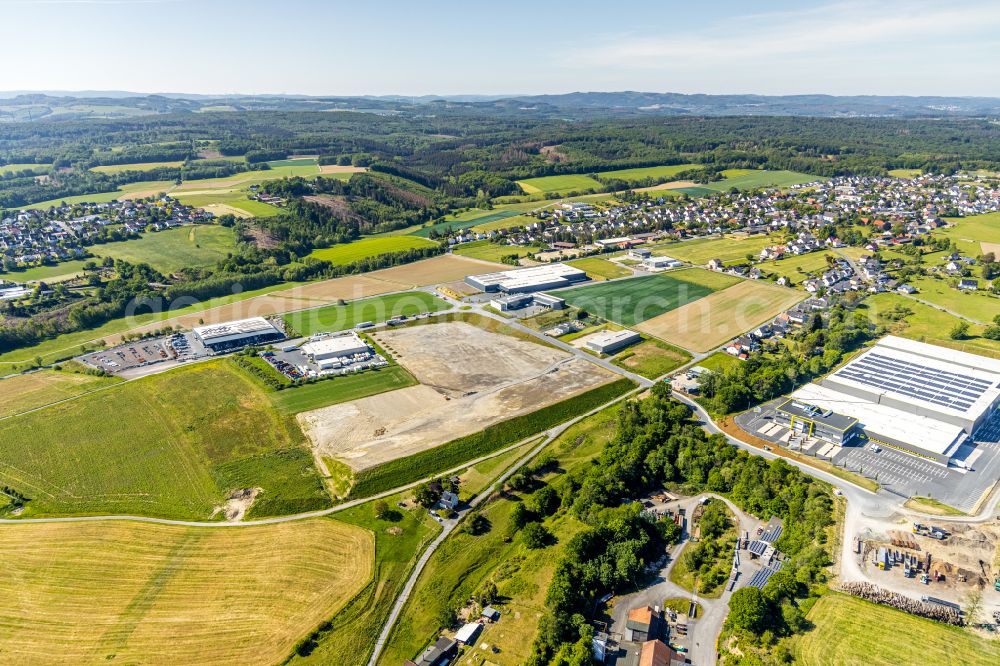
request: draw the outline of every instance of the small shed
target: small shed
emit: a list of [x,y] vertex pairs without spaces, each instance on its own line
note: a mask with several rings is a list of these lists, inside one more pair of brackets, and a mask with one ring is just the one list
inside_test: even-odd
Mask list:
[[456,634],[455,640],[463,644],[470,645],[474,644],[477,637],[482,627],[482,625],[478,623],[467,623],[461,627]]
[[498,621],[500,617],[500,612],[492,607],[488,605],[481,613],[482,617],[492,622]]

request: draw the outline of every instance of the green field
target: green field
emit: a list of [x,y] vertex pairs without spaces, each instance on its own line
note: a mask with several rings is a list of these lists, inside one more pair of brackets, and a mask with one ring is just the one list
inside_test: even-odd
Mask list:
[[[877,323],[886,325],[891,333],[920,341],[1000,359],[1000,342],[981,337],[984,327],[972,324],[966,340],[952,340],[948,334],[960,320],[954,316],[901,295],[893,293],[880,293],[867,298],[861,306],[867,309],[870,317]],[[912,313],[902,321],[892,321],[883,316],[893,311],[896,306],[908,308]]]
[[380,323],[390,319],[404,315],[410,317],[428,312],[433,312],[449,308],[448,304],[426,292],[418,291],[411,291],[351,301],[343,305],[331,305],[320,308],[290,313],[284,316],[285,321],[298,335],[307,336],[320,332],[344,330],[363,322]]
[[485,233],[491,231],[498,231],[518,227],[530,225],[538,221],[535,217],[529,215],[515,214],[507,213],[501,218],[490,219],[489,221],[481,221],[471,228],[478,233]]
[[536,201],[528,204],[515,204],[499,207],[494,210],[486,210],[475,208],[459,213],[446,216],[443,221],[427,226],[417,228],[409,233],[414,236],[427,237],[433,232],[443,233],[449,229],[457,231],[473,227],[487,226],[511,218],[538,207]]
[[578,287],[555,292],[571,305],[608,320],[627,326],[632,326],[695,301],[712,293],[736,283],[740,279],[719,273],[711,273],[697,268]]
[[583,270],[587,272],[592,279],[613,279],[625,277],[632,275],[632,271],[608,260],[597,257],[587,257],[566,262],[570,265]]
[[649,379],[655,379],[668,373],[685,364],[691,359],[691,355],[685,351],[661,341],[650,338],[625,350],[612,359],[614,365],[624,368]]
[[96,166],[91,168],[90,171],[101,173],[119,173],[127,171],[147,171],[159,168],[178,168],[184,165],[184,161],[168,161],[166,162],[154,162],[127,164],[120,164]]
[[715,372],[722,372],[737,365],[741,362],[731,355],[723,352],[717,352],[700,361],[697,365],[710,371]]
[[148,263],[162,273],[169,274],[187,267],[210,267],[236,250],[235,232],[231,228],[212,225],[197,225],[180,227],[162,231],[144,233],[141,239],[116,242],[94,246],[90,249],[99,257],[110,257],[134,263]]
[[[941,235],[952,239],[959,243],[965,241],[976,246],[984,242],[988,244],[1000,244],[1000,213],[985,214],[961,218],[946,218],[951,226],[934,231],[934,235]],[[967,251],[973,256],[984,253],[981,247],[969,247]]]
[[493,243],[487,240],[482,240],[457,245],[453,251],[454,254],[482,260],[495,262],[499,263],[504,256],[513,255],[520,257],[525,257],[531,252],[539,251],[540,247],[513,246],[504,244]]
[[15,282],[44,281],[42,280],[57,281],[76,276],[83,273],[83,266],[87,260],[72,260],[54,265],[46,265],[9,272],[0,272],[0,280]]
[[40,410],[0,421],[0,481],[30,498],[24,516],[124,514],[207,520],[231,490],[260,487],[264,489],[250,513],[259,517],[321,509],[330,504],[295,419],[276,413],[265,392],[228,362],[218,361],[197,364],[125,383]]
[[996,316],[1000,315],[1000,299],[984,290],[975,292],[963,291],[951,286],[950,281],[946,279],[936,279],[928,277],[923,277],[907,281],[919,290],[913,297],[941,307],[975,321],[985,324],[991,323]]
[[433,241],[416,236],[392,236],[390,237],[378,237],[368,238],[313,251],[309,256],[313,258],[328,261],[336,265],[345,265],[367,258],[394,252],[399,252],[412,249],[435,247],[437,243]]
[[[1000,663],[1000,642],[977,636],[970,631],[911,615],[900,611],[835,592],[829,592],[821,597],[807,614],[807,621],[814,626],[794,642],[796,662],[809,666],[900,666],[910,664],[931,664],[957,666]],[[992,594],[989,589],[984,595]]]
[[888,171],[888,175],[898,178],[912,179],[922,174],[921,169],[893,169]]
[[747,170],[735,169],[722,172],[726,177],[722,180],[704,184],[700,186],[718,192],[726,191],[732,188],[744,190],[773,187],[787,187],[793,185],[808,183],[827,179],[823,177],[802,173],[783,170],[776,171],[760,170]]
[[[243,217],[247,216],[268,217],[280,214],[281,208],[265,203],[248,199],[246,191],[236,190],[228,192],[212,192],[201,194],[194,194],[172,193],[180,202],[186,205],[205,208],[217,215],[231,213]],[[229,210],[230,207],[237,210]]]
[[689,164],[655,166],[651,167],[642,167],[601,172],[596,175],[603,179],[616,179],[631,182],[639,182],[649,179],[660,179],[665,180],[670,179],[680,172],[695,169],[702,169],[704,165],[688,163]]
[[52,168],[52,164],[24,163],[16,163],[12,164],[0,164],[0,176],[11,173],[28,170],[35,171],[46,171]]
[[669,256],[696,265],[705,265],[711,259],[719,259],[726,265],[746,262],[748,253],[756,258],[764,247],[779,243],[778,239],[772,236],[760,235],[747,237],[699,238],[653,247],[652,254],[659,256]]
[[54,402],[83,394],[101,388],[119,383],[119,378],[101,377],[80,373],[45,370],[37,372],[19,375],[0,380],[0,418],[44,406]]
[[582,192],[591,190],[599,191],[604,187],[602,183],[587,175],[579,174],[565,174],[567,175],[547,176],[516,181],[526,194],[557,194],[575,191]]
[[414,385],[418,382],[406,370],[399,366],[391,366],[384,368],[320,381],[302,386],[274,392],[268,395],[279,412],[290,415]]

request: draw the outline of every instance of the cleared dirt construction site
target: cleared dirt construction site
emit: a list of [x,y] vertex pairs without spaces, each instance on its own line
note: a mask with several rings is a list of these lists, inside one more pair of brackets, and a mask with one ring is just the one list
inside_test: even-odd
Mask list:
[[486,330],[465,322],[445,322],[384,331],[373,335],[422,384],[300,414],[298,420],[319,454],[339,459],[356,471],[422,451],[480,430],[492,424],[536,410],[613,380],[615,375],[588,362],[558,350]]
[[755,281],[745,281],[643,322],[636,326],[639,331],[693,351],[702,352],[716,348],[735,336],[763,323],[806,297],[805,293]]

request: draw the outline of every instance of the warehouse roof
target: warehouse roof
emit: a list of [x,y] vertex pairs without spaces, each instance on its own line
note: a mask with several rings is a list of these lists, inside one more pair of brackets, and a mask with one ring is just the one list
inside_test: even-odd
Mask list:
[[843,386],[890,397],[928,411],[975,418],[991,407],[1000,395],[1000,361],[888,335],[870,349],[828,377],[824,383]]
[[281,333],[272,324],[262,317],[256,317],[247,319],[194,328],[195,334],[206,343],[219,338],[235,336],[251,336],[269,333]]
[[586,271],[561,263],[552,263],[526,268],[509,270],[468,276],[470,278],[483,285],[497,285],[506,290],[531,285],[565,281],[581,280],[586,278]]
[[310,355],[319,356],[342,354],[354,351],[363,347],[367,347],[367,345],[357,334],[352,332],[351,334],[326,338],[316,341],[304,344],[301,348],[303,352]]
[[903,411],[884,404],[879,404],[841,392],[833,388],[816,384],[807,384],[790,395],[795,400],[816,405],[857,420],[868,433],[879,433],[940,455],[951,455],[954,447],[965,439],[965,432],[962,427],[946,423],[930,416],[923,416]]
[[620,331],[608,331],[592,335],[587,340],[587,346],[599,346],[603,347],[636,339],[640,337],[639,333],[629,330],[622,330]]

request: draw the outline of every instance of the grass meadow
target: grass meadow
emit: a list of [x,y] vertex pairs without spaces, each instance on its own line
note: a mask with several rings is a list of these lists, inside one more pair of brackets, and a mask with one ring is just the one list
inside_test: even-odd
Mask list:
[[367,238],[322,249],[314,250],[309,256],[313,258],[330,262],[335,265],[345,265],[367,258],[389,253],[415,249],[434,247],[438,244],[433,241],[416,236],[387,236]]
[[968,630],[937,622],[836,592],[830,592],[823,595],[808,612],[807,620],[814,627],[794,640],[795,661],[806,666],[896,666],[902,664],[939,664],[943,665],[992,664],[1000,663],[1000,642],[975,635]]
[[642,342],[627,349],[616,356],[611,360],[615,365],[650,379],[655,379],[672,371],[689,361],[692,357],[686,351],[655,339],[647,338]]
[[693,169],[701,169],[704,165],[688,163],[690,164],[670,165],[666,165],[625,169],[601,172],[596,175],[603,179],[616,179],[631,182],[639,182],[649,179],[669,179],[681,172]]
[[547,176],[525,179],[516,182],[526,194],[557,194],[578,191],[582,192],[591,190],[598,191],[604,187],[601,183],[588,175],[580,174],[568,174],[564,175]]
[[269,395],[271,401],[281,414],[291,415],[369,396],[417,384],[412,375],[400,366],[391,366],[354,375],[349,375],[275,392]]
[[481,240],[462,244],[455,247],[454,254],[482,260],[495,262],[499,263],[504,256],[526,257],[529,252],[540,250],[541,246],[530,247],[509,245],[493,243],[487,240]]
[[[886,325],[890,333],[911,339],[1000,359],[1000,342],[981,337],[985,327],[971,324],[966,338],[961,340],[952,340],[949,333],[961,321],[952,315],[898,294],[886,292],[871,296],[862,303],[861,307],[866,309],[873,320],[878,324]],[[903,319],[887,318],[896,308],[905,308],[909,313]]]
[[779,243],[778,238],[762,235],[746,237],[699,238],[658,246],[652,249],[653,254],[659,256],[669,256],[696,265],[705,265],[712,259],[719,259],[726,265],[746,262],[748,254],[757,257],[762,248]]
[[110,257],[134,263],[148,263],[162,273],[169,274],[186,267],[209,267],[236,250],[235,232],[230,228],[212,225],[195,225],[175,228],[157,232],[146,233],[139,239],[108,243],[92,247],[92,252],[99,257]]
[[0,280],[14,282],[47,281],[55,282],[75,277],[83,273],[83,267],[87,260],[73,260],[51,265],[45,265],[8,272],[0,272]]
[[14,173],[27,170],[36,171],[46,171],[52,168],[52,164],[26,163],[14,163],[12,164],[0,164],[0,176],[10,173]]
[[125,514],[206,520],[231,490],[256,487],[264,489],[251,510],[252,515],[273,515],[319,509],[330,504],[299,428],[292,418],[279,414],[256,383],[226,362],[213,360],[122,384],[26,414],[0,421],[0,481],[30,498],[24,516]]
[[566,262],[567,264],[585,271],[593,279],[601,280],[621,278],[631,276],[633,272],[619,265],[602,258],[596,257],[586,257]]
[[74,397],[98,389],[114,385],[120,382],[119,378],[101,377],[87,374],[52,370],[41,371],[0,379],[0,418],[38,408],[60,400]]

